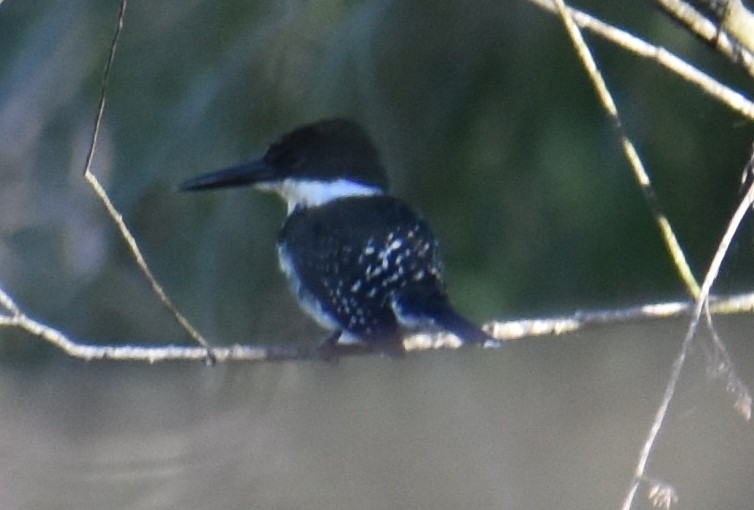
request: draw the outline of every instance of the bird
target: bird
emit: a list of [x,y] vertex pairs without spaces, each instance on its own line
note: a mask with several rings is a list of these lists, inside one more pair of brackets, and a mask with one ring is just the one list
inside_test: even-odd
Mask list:
[[319,346],[325,351],[337,352],[338,347],[356,344],[391,355],[402,355],[404,333],[418,330],[451,332],[465,344],[486,344],[496,340],[456,311],[449,299],[437,242],[427,223],[402,200],[390,194],[387,175],[374,144],[360,124],[345,117],[319,121],[296,128],[272,143],[261,158],[185,180],[178,188],[183,191],[196,191],[248,185],[260,190],[277,192],[287,203],[287,214],[277,239],[279,263],[301,308],[332,334]]

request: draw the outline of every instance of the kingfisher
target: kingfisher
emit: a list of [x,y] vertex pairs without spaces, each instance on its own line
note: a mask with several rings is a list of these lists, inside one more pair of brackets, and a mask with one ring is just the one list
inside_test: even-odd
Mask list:
[[332,333],[320,348],[334,349],[355,342],[370,349],[390,354],[403,354],[403,332],[419,330],[442,330],[452,333],[464,343],[496,345],[497,341],[457,312],[449,301],[436,239],[426,223],[403,201],[389,194],[387,176],[374,145],[363,128],[352,120],[339,118],[320,121],[297,128],[272,143],[260,159],[198,176],[183,182],[179,189],[190,191],[249,185],[261,190],[277,192],[287,203],[287,216],[278,235],[278,253],[280,266],[303,310]]

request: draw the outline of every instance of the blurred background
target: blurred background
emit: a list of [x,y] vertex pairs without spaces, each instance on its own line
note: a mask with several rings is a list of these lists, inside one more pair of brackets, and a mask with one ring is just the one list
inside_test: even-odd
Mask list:
[[[349,116],[361,122],[372,135],[390,175],[393,192],[418,208],[440,238],[450,290],[458,309],[479,323],[495,319],[528,318],[686,298],[684,291],[610,125],[558,19],[526,2],[320,1],[211,2],[130,2],[108,90],[106,114],[93,168],[134,233],[155,274],[179,308],[207,338],[216,343],[315,342],[323,333],[299,311],[277,266],[275,239],[286,210],[278,198],[245,189],[199,194],[177,194],[176,185],[188,177],[260,156],[270,142],[297,125],[333,116]],[[262,501],[270,508],[458,508],[464,499],[422,499],[442,476],[473,508],[619,505],[684,330],[682,323],[655,323],[554,340],[536,341],[494,353],[438,353],[395,363],[371,358],[344,361],[338,368],[305,364],[205,368],[186,365],[133,366],[74,362],[29,335],[0,329],[3,386],[0,444],[24,468],[0,470],[0,493],[15,493],[14,508],[55,508],[56,497],[75,487],[77,494],[156,475],[169,490],[143,499],[76,496],[67,507],[202,508],[186,494],[219,492],[199,489],[207,472],[234,481],[227,491],[240,499],[214,506],[227,509]],[[9,0],[0,7],[0,283],[29,314],[82,340],[105,343],[189,342],[154,296],[82,174],[105,64],[117,16],[118,2]],[[702,276],[740,195],[740,175],[751,151],[752,125],[682,80],[592,36],[587,37],[697,277]],[[646,3],[583,1],[578,6],[673,51],[747,95],[752,80]],[[708,382],[698,359],[688,383],[692,397],[677,414],[688,423],[714,423],[683,438],[744,437],[721,456],[752,454],[751,433],[737,421],[721,388]],[[750,489],[732,478],[752,474],[750,464],[730,462],[731,480],[710,479],[709,451],[669,463],[701,477],[682,479],[721,508],[740,508]],[[751,226],[746,224],[733,245],[716,292],[746,291],[753,284]],[[361,452],[331,472],[334,478],[358,470],[365,490],[341,493],[323,473],[302,482],[282,474],[318,471],[317,459],[336,457],[342,446],[337,431]],[[420,456],[453,443],[453,430],[462,430],[460,465],[411,482],[424,468]],[[750,319],[737,318],[729,330],[732,354],[741,371],[751,366]],[[48,482],[50,501],[32,501],[13,473]],[[326,446],[308,450],[310,436],[292,431],[292,423],[330,429]],[[469,483],[450,484],[457,471],[474,474]],[[245,472],[258,451],[265,452],[262,465]],[[33,455],[18,448],[44,437]],[[272,480],[283,488],[259,495],[259,483],[269,488]],[[437,455],[441,466],[456,458],[453,451]],[[123,458],[137,443],[143,456]],[[563,450],[560,435],[578,438]],[[158,488],[134,484],[140,493]]]
[[[176,185],[192,175],[258,157],[277,136],[303,123],[334,116],[353,116],[371,132],[389,171],[394,192],[416,206],[436,231],[445,257],[450,287],[459,307],[478,321],[568,312],[587,307],[607,307],[684,297],[684,292],[610,126],[558,20],[527,3],[389,2],[193,2],[151,4],[135,1],[129,6],[108,92],[108,105],[94,169],[137,237],[149,263],[174,300],[204,333],[218,341],[279,341],[318,331],[297,313],[277,264],[275,242],[285,207],[277,198],[246,189],[191,195],[176,193]],[[37,314],[78,337],[160,341],[182,335],[156,302],[98,201],[81,175],[118,6],[80,1],[62,3],[31,0],[2,5],[0,119],[2,160],[0,276],[5,287]],[[694,270],[704,271],[739,196],[740,174],[750,154],[751,125],[677,77],[591,37],[595,53]],[[648,6],[603,5],[598,1],[591,11],[674,50],[733,85],[751,88],[748,78]],[[751,242],[742,234],[720,291],[750,288]]]

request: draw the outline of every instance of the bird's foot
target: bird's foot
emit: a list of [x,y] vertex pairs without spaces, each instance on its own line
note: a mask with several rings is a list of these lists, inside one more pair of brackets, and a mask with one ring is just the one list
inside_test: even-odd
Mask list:
[[324,361],[334,363],[338,362],[341,354],[338,343],[338,341],[343,331],[335,331],[319,344],[316,351],[318,358]]
[[317,354],[318,358],[326,362],[337,363],[341,357],[351,355],[360,355],[364,354],[377,353],[387,357],[395,359],[405,357],[406,352],[403,345],[402,341],[395,343],[374,343],[368,342],[346,343],[339,343],[342,331],[336,331],[325,339],[317,348]]

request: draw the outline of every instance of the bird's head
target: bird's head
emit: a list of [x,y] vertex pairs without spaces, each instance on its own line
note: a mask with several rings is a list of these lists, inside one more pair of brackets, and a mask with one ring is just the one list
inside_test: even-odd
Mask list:
[[198,176],[183,182],[179,189],[187,191],[203,190],[234,186],[251,185],[260,189],[276,191],[286,200],[290,211],[298,207],[308,207],[321,205],[331,200],[351,196],[364,196],[385,193],[388,186],[387,178],[376,150],[366,132],[356,122],[345,119],[331,119],[300,127],[284,135],[270,146],[262,158],[236,166]]

